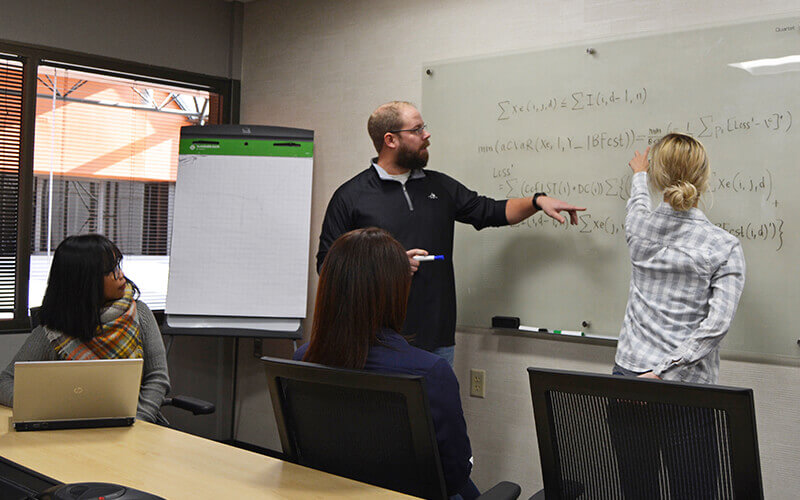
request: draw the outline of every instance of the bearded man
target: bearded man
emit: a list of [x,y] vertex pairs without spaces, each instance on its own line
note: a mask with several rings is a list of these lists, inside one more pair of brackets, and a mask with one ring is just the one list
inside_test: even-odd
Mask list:
[[[412,344],[441,356],[453,366],[456,317],[456,299],[452,253],[455,221],[472,224],[477,230],[491,226],[496,227],[519,223],[540,210],[561,223],[566,223],[561,211],[568,212],[571,224],[577,224],[577,211],[585,210],[548,196],[544,193],[536,193],[533,197],[498,200],[479,195],[443,173],[426,169],[431,134],[427,130],[420,113],[412,104],[402,101],[393,101],[379,106],[368,119],[367,129],[378,155],[368,168],[346,182],[337,189],[328,205],[323,223],[317,257],[318,273],[332,243],[342,234],[351,230],[373,226],[387,230],[406,248],[413,277],[403,335],[408,335]],[[422,266],[413,256],[444,255],[443,261],[426,262]]]

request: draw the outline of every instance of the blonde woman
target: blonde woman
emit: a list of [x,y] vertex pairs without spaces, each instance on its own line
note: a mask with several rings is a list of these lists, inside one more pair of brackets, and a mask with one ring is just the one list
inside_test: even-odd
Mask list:
[[[652,148],[652,166],[648,161],[649,147],[643,155],[637,152],[629,164],[633,171],[631,194],[627,204],[626,235],[631,257],[632,269],[628,301],[615,359],[614,374],[703,383],[717,383],[719,368],[719,344],[727,332],[734,317],[745,280],[745,262],[741,245],[737,238],[710,222],[698,207],[699,198],[708,188],[710,173],[708,157],[702,143],[687,135],[672,133],[659,140]],[[656,191],[663,193],[663,203],[652,210],[647,180]]]
[[[659,140],[652,149],[652,166],[648,161],[649,147],[643,155],[637,152],[629,164],[633,171],[631,195],[627,205],[626,234],[632,265],[628,303],[618,343],[613,373],[617,375],[716,384],[719,370],[719,345],[733,319],[744,284],[745,264],[741,244],[735,237],[711,223],[698,207],[700,197],[708,188],[710,173],[708,157],[702,144],[690,136],[672,133]],[[639,405],[617,400],[609,403],[607,410],[612,444],[618,460],[620,485],[626,498],[672,498],[717,499],[718,458],[714,411],[706,408],[687,409],[670,405]],[[647,180],[654,189],[663,194],[663,202],[652,210]]]

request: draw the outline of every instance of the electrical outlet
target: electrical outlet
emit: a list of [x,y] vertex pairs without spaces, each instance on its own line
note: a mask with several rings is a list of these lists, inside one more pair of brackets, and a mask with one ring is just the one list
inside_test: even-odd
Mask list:
[[484,398],[485,396],[485,388],[486,374],[485,370],[471,369],[470,372],[470,396]]

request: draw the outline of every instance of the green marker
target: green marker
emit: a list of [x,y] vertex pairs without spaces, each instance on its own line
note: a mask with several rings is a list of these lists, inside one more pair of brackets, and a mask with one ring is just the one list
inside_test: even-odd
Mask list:
[[554,330],[553,333],[565,335],[576,336],[584,336],[584,333],[580,331],[560,330]]

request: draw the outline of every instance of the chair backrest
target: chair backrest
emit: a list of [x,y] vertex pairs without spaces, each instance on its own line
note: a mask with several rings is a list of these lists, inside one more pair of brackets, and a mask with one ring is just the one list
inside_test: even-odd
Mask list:
[[546,499],[585,498],[763,498],[763,494],[752,390],[710,385],[690,384],[553,370],[528,368]]
[[40,325],[40,307],[34,307],[30,309],[31,331]]
[[423,378],[419,376],[374,373],[365,371],[334,368],[316,364],[264,357],[264,364],[281,442],[288,459],[302,465],[389,489],[425,498],[442,499],[447,498],[436,438]]

